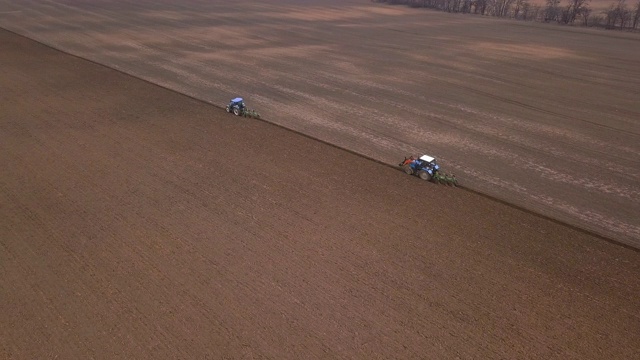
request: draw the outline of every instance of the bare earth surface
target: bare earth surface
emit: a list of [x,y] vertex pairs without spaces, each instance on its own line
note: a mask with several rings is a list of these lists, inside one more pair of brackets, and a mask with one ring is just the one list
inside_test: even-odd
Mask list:
[[171,359],[234,358],[379,358],[636,359],[640,357],[640,253],[464,190],[427,184],[396,170],[264,122],[233,117],[223,110],[90,62],[64,54],[5,31],[0,31],[0,224],[0,359],[167,358]]
[[241,95],[268,120],[393,165],[410,153],[426,153],[438,157],[445,169],[455,173],[467,187],[638,247],[640,239],[640,35],[482,18],[378,4],[363,0],[307,0],[228,1],[122,0],[0,0],[0,26],[70,52],[221,106],[234,96]]

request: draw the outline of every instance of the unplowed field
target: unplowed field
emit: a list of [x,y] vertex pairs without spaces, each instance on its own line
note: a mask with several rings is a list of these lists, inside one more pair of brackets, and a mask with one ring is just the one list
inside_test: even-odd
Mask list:
[[427,153],[439,158],[443,167],[459,176],[466,186],[478,191],[639,247],[640,231],[640,34],[508,21],[379,4],[366,0],[254,0],[221,1],[199,0],[0,0],[0,26],[50,45],[221,106],[234,96],[242,96],[268,120],[393,165],[406,155]]
[[64,54],[8,32],[0,32],[0,358],[16,359],[159,358],[293,358],[454,358],[637,359],[640,355],[640,253],[464,190],[428,184],[383,165],[264,122],[233,117],[218,108],[96,64]]

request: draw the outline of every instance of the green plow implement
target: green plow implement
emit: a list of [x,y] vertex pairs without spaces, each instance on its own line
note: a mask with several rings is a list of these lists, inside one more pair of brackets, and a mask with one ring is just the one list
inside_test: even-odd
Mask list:
[[437,172],[433,175],[433,180],[435,183],[448,185],[451,186],[457,186],[458,182],[455,176],[456,175]]
[[256,110],[244,108],[242,112],[242,116],[250,118],[260,119],[260,115]]

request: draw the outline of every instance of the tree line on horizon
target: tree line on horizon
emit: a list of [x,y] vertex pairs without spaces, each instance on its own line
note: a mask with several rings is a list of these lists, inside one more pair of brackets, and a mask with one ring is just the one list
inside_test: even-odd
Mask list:
[[568,2],[563,4],[563,0],[546,0],[545,5],[532,4],[530,0],[371,0],[374,2],[404,5],[412,7],[433,9],[453,13],[463,13],[474,14],[527,21],[552,22],[569,25],[579,25],[591,27],[602,27],[607,29],[630,30],[637,30],[640,25],[640,0],[636,0],[635,4],[631,6],[627,5],[627,0],[618,0],[605,9],[597,12],[590,7],[589,0],[565,0]]

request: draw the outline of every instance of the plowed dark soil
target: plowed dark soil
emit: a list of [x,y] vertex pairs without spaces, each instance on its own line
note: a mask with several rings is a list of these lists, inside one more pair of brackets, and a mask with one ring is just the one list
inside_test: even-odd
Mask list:
[[235,117],[218,108],[84,60],[72,57],[0,30],[0,358],[30,359],[129,358],[485,358],[632,359],[640,357],[640,253],[463,190],[428,184],[393,169],[267,123]]

